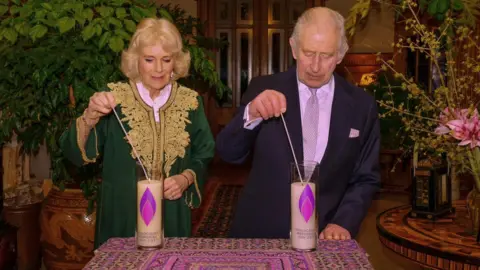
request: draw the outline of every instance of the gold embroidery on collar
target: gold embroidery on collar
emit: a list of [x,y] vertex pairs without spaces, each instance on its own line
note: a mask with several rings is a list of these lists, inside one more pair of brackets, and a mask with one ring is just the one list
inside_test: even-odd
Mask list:
[[[156,126],[150,124],[150,119],[149,115],[150,111],[143,109],[142,105],[139,100],[136,99],[131,86],[127,83],[118,82],[120,83],[111,83],[107,85],[111,89],[117,104],[121,104],[121,110],[125,117],[121,119],[123,122],[127,122],[130,128],[127,132],[132,141],[131,142],[141,157],[142,161],[150,176],[152,176],[152,172],[154,141],[152,134],[156,133],[152,129]],[[137,159],[132,149],[131,154],[132,158]]]
[[[169,177],[171,168],[178,157],[184,158],[186,149],[190,142],[189,134],[186,130],[187,123],[190,123],[189,116],[189,112],[198,108],[197,93],[193,90],[174,83],[169,101],[160,109],[159,113],[163,123],[159,124],[165,128],[160,128],[159,132],[165,132],[158,136],[163,136],[164,140],[156,139],[157,131],[151,108],[145,109],[145,104],[136,97],[136,90],[132,84],[124,83],[109,83],[108,86],[114,95],[116,102],[121,105],[122,112],[125,116],[121,122],[127,122],[130,129],[128,133],[136,150],[137,150],[150,176],[153,176],[153,169],[156,176],[159,172],[158,164],[151,166],[155,163],[161,163],[162,159],[162,153],[154,153],[154,148],[161,151],[163,148],[165,161],[164,166],[165,177]],[[133,149],[131,153],[132,158],[136,159]],[[163,144],[163,147],[155,147],[155,144]],[[155,155],[159,158],[154,159]]]
[[170,169],[178,157],[184,158],[186,148],[190,143],[190,138],[189,134],[186,130],[187,123],[191,123],[189,119],[189,112],[198,108],[197,92],[188,88],[179,85],[174,102],[165,110],[165,138],[164,145],[165,157],[164,172],[166,173],[166,177],[169,177]]

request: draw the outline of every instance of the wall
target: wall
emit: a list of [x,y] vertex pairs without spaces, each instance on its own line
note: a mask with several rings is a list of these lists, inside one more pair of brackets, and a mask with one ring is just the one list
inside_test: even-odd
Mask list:
[[[378,52],[389,53],[393,52],[391,45],[394,41],[394,11],[386,5],[376,3],[370,12],[366,23],[363,28],[357,28],[349,53],[374,53]],[[350,9],[357,0],[326,0],[325,6],[337,11],[345,17],[347,17]]]
[[195,0],[156,0],[154,1],[158,4],[166,4],[170,3],[173,5],[177,5],[181,8],[185,9],[187,15],[190,15],[194,17],[197,17],[197,1]]

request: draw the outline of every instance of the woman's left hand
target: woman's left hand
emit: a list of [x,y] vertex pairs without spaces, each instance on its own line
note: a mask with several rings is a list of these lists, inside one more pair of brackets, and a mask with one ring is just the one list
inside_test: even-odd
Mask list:
[[182,197],[183,192],[188,188],[190,184],[190,180],[186,174],[178,174],[165,179],[164,182],[164,198],[171,200],[176,200]]

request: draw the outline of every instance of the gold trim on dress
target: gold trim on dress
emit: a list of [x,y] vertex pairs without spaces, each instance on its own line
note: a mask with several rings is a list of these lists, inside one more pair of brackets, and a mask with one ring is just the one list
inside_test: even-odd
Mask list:
[[165,176],[169,177],[170,170],[178,157],[184,158],[185,154],[185,149],[190,145],[190,136],[186,129],[187,124],[190,124],[189,115],[190,111],[196,110],[198,107],[197,92],[182,86],[178,86],[178,87],[174,101],[165,109],[164,129],[164,136],[165,140],[164,147],[165,161],[164,168]]
[[[143,164],[144,164],[150,177],[153,177],[153,171],[152,164],[154,164],[154,151],[156,143],[155,136],[152,136],[157,133],[155,129],[156,126],[153,118],[153,109],[144,103],[141,98],[136,98],[136,88],[134,83],[127,83],[120,82],[116,83],[110,83],[107,85],[111,90],[117,103],[120,105],[122,114],[124,115],[121,120],[128,123],[127,132],[132,141],[131,142],[139,154]],[[132,158],[137,159],[132,148],[131,153]],[[125,135],[124,139],[128,141]]]
[[[189,119],[189,112],[198,108],[197,92],[188,88],[179,85],[175,82],[172,82],[171,92],[166,104],[159,109],[160,123],[155,123],[153,108],[144,102],[139,93],[135,83],[132,80],[128,83],[121,82],[108,84],[117,102],[121,107],[121,111],[124,116],[121,120],[127,123],[130,129],[127,132],[131,139],[134,146],[137,150],[149,174],[153,178],[166,178],[170,176],[170,170],[178,157],[185,158],[185,149],[190,145],[190,136],[186,129],[187,124],[191,123]],[[132,158],[136,158],[132,148],[131,154]]]
[[76,127],[77,147],[79,148],[82,158],[83,162],[84,160],[84,165],[90,163],[95,163],[97,158],[99,154],[98,147],[98,141],[97,137],[96,128],[94,127],[92,128],[94,133],[95,139],[95,149],[96,153],[94,158],[93,159],[89,159],[86,153],[85,146],[88,140],[88,137],[85,138],[85,141],[83,146],[80,138],[85,136],[81,133],[81,127],[83,124],[83,120],[79,116],[76,120]]

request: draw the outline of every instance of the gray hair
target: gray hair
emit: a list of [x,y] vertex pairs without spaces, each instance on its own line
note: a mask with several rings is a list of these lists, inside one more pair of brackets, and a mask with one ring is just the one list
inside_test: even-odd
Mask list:
[[325,13],[329,14],[331,18],[335,24],[339,35],[339,55],[342,60],[349,48],[348,41],[345,33],[345,29],[344,25],[345,21],[344,17],[338,12],[328,8],[324,7],[315,7],[306,10],[298,19],[294,27],[291,37],[294,41],[295,44],[297,44],[299,40],[300,33],[306,26],[314,24],[318,21],[319,17],[325,15]]

